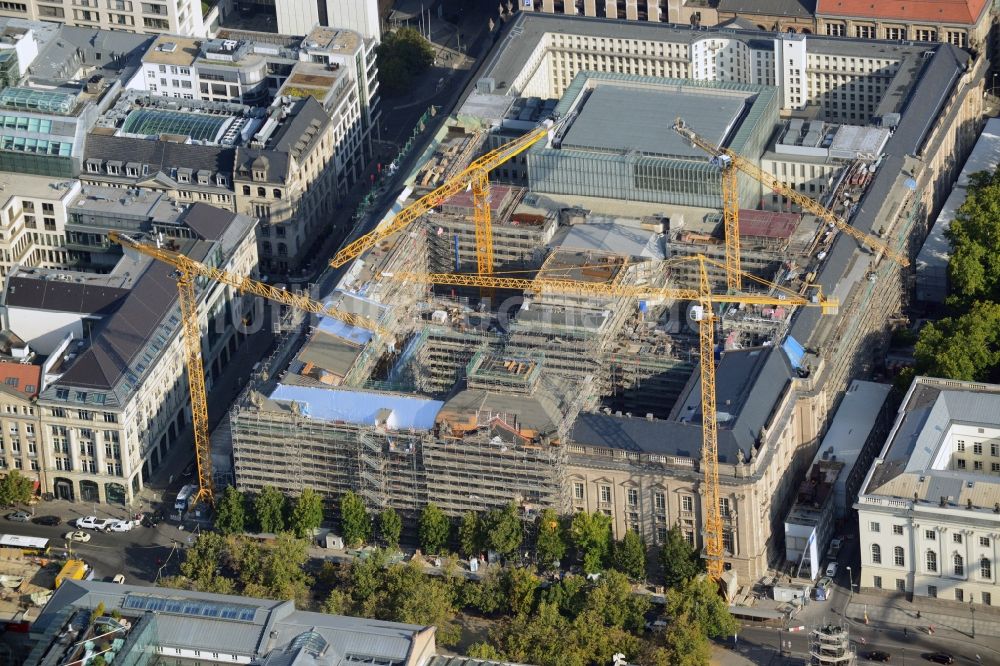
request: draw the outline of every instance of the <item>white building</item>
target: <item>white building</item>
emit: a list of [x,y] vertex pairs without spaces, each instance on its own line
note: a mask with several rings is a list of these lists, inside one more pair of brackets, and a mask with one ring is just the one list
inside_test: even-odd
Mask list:
[[67,206],[80,192],[80,183],[77,179],[57,178],[19,173],[0,172],[0,255],[0,277],[5,277],[15,266],[53,268],[64,268],[69,258],[66,243]]
[[902,592],[977,605],[992,605],[992,594],[1000,592],[997,582],[1000,529],[1000,385],[974,383],[918,377],[905,397],[885,445],[865,479],[856,504],[860,528],[861,587]]
[[379,43],[381,39],[378,5],[378,0],[323,0],[319,2],[305,3],[294,0],[277,0],[274,4],[276,12],[278,33],[285,35],[307,35],[317,26],[344,28],[360,33],[367,42]]

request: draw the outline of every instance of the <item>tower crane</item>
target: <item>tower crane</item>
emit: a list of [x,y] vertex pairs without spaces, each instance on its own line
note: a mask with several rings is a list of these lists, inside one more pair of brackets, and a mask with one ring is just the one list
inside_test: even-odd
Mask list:
[[739,203],[737,174],[741,172],[752,178],[767,188],[788,198],[799,206],[834,226],[877,253],[881,253],[904,267],[910,263],[906,256],[895,251],[879,238],[857,229],[816,201],[786,186],[780,181],[733,151],[713,144],[699,135],[686,125],[682,118],[677,118],[672,129],[694,145],[710,155],[712,163],[721,169],[725,242],[727,289],[738,292],[740,284],[740,246],[738,217]]
[[401,210],[385,225],[355,240],[342,248],[330,262],[331,267],[338,268],[375,246],[383,239],[403,229],[422,215],[461,191],[470,188],[473,196],[477,266],[477,273],[484,275],[493,273],[493,242],[490,200],[489,172],[525,151],[557,129],[563,121],[546,120],[532,131],[497,148],[474,160],[469,166],[437,188]]
[[352,325],[374,331],[388,338],[388,331],[367,317],[335,309],[305,296],[297,295],[250,278],[212,267],[170,249],[144,243],[112,231],[108,239],[123,246],[126,252],[142,254],[173,266],[177,271],[177,283],[181,310],[182,332],[192,412],[192,419],[199,489],[193,503],[204,501],[212,503],[214,499],[207,400],[195,287],[195,278],[205,278],[234,287],[239,292],[256,295],[303,311],[330,316]]
[[429,274],[401,272],[383,274],[394,279],[415,282],[496,289],[516,289],[539,292],[566,293],[623,298],[658,297],[697,301],[698,306],[692,309],[692,319],[698,323],[702,420],[702,447],[701,456],[705,491],[703,509],[706,559],[708,575],[718,582],[724,570],[723,524],[719,502],[719,478],[718,443],[714,354],[714,315],[713,304],[725,302],[742,304],[820,307],[823,314],[835,313],[839,301],[825,298],[819,293],[812,297],[806,297],[749,274],[739,274],[770,288],[775,294],[712,294],[706,264],[722,265],[699,255],[688,260],[698,261],[699,289],[646,287],[545,278],[525,279],[488,275],[450,274]]

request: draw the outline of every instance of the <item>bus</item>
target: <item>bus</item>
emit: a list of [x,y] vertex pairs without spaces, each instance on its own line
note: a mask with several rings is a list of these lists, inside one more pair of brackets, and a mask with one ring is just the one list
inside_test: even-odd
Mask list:
[[175,501],[174,508],[177,511],[182,513],[187,511],[190,507],[190,504],[197,495],[198,493],[198,486],[194,484],[188,484],[181,488]]
[[2,534],[0,537],[0,549],[7,552],[16,550],[21,552],[23,556],[47,556],[49,553],[49,540],[45,538]]

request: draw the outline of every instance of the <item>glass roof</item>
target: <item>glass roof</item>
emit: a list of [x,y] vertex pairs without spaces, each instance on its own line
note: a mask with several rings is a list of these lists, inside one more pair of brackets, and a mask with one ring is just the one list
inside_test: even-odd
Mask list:
[[66,115],[72,111],[75,105],[76,95],[72,93],[59,92],[17,87],[8,87],[0,91],[0,106],[12,109],[46,112],[51,112]]
[[122,604],[122,608],[138,610],[156,611],[175,614],[247,621],[254,621],[257,608],[247,606],[190,599],[177,599],[153,596],[127,594]]
[[173,134],[187,136],[194,140],[209,141],[215,142],[221,137],[225,128],[232,120],[230,116],[199,114],[183,112],[142,109],[130,111],[122,127],[124,133],[147,135]]

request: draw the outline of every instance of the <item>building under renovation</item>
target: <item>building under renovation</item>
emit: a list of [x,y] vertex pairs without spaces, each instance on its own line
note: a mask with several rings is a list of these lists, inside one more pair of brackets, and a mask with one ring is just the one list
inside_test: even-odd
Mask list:
[[[723,259],[721,201],[663,196],[615,198],[604,163],[635,165],[633,186],[643,186],[641,127],[610,137],[586,136],[586,107],[572,123],[495,172],[490,205],[497,273],[539,281],[511,289],[428,283],[422,272],[471,272],[475,262],[473,201],[463,193],[440,205],[404,231],[385,239],[348,266],[330,299],[380,322],[377,332],[315,317],[290,325],[274,357],[259,370],[231,412],[236,484],[252,493],[269,484],[291,494],[308,485],[322,492],[332,513],[343,491],[357,491],[373,512],[389,505],[411,515],[432,501],[452,516],[516,501],[529,519],[539,509],[602,511],[612,517],[616,536],[631,528],[656,545],[676,523],[699,548],[703,543],[702,422],[717,420],[724,554],[730,582],[751,583],[785,558],[783,523],[824,432],[828,416],[852,378],[868,374],[903,298],[902,268],[751,184],[743,184],[741,237],[747,271],[798,296],[821,292],[840,301],[838,314],[823,314],[816,307],[716,305],[717,413],[702,414],[697,333],[688,314],[691,303],[674,290],[697,287],[696,254]],[[908,47],[836,40],[640,25],[533,14],[511,21],[455,115],[448,119],[395,209],[431,191],[481,152],[529,130],[581,90],[571,84],[583,70],[637,75],[601,79],[654,91],[696,78],[698,91],[737,90],[742,101],[711,137],[727,145],[748,126],[744,157],[791,183],[906,255],[916,247],[973,140],[982,98],[983,59],[945,44]],[[803,115],[807,103],[840,120],[875,129],[888,118],[895,130],[874,156],[857,147],[802,155],[808,132],[803,122],[779,152],[767,141],[790,131],[773,111]],[[839,116],[822,86],[809,85],[836,61],[842,87],[867,82],[878,68],[880,97]],[[533,160],[566,157],[567,139],[587,156],[564,162],[574,181],[594,184],[589,192],[534,184]],[[746,71],[689,62],[692,49],[713,40],[742,58]],[[648,168],[677,180],[706,173],[711,163],[688,150],[686,170],[670,171],[662,154]],[[686,112],[697,130],[702,104],[716,103],[708,94],[693,97]],[[572,293],[547,288],[546,278],[584,283]],[[760,293],[776,289],[745,277],[743,290]],[[671,117],[649,132],[670,133]],[[650,147],[670,153],[661,136]]]

